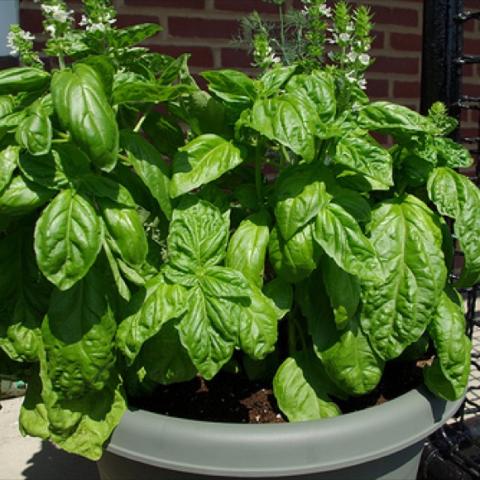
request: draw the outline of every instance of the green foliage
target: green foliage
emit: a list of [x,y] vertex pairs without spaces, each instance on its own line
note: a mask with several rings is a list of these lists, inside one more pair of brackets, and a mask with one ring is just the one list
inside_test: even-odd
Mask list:
[[[257,15],[249,20],[257,65],[265,69],[256,79],[232,69],[203,72],[208,91],[201,91],[187,69],[188,54],[176,59],[136,46],[160,30],[151,23],[115,29],[115,12],[108,1],[84,0],[85,15],[74,29],[72,14],[61,0],[45,0],[41,6],[48,35],[46,54],[56,56],[58,67],[47,74],[30,48],[31,36],[13,29],[23,66],[0,71],[0,373],[20,368],[30,384],[20,416],[21,432],[53,441],[63,449],[97,460],[133,395],[146,394],[158,385],[185,382],[199,375],[208,381],[234,362],[241,374],[271,381],[279,407],[292,422],[340,415],[337,399],[368,394],[380,383],[386,362],[423,355],[429,343],[437,354],[424,373],[426,386],[437,395],[450,400],[462,397],[468,379],[470,343],[466,336],[462,309],[449,276],[454,237],[465,254],[465,266],[456,286],[469,287],[480,281],[480,192],[472,182],[454,170],[471,166],[470,152],[446,136],[456,127],[442,104],[433,105],[427,117],[389,102],[370,102],[364,93],[363,73],[369,64],[371,17],[366,7],[351,8],[343,1],[330,10],[323,0],[304,1],[305,12],[287,13],[282,0],[272,1],[281,8],[280,27],[270,26]],[[396,143],[390,150],[373,140],[373,132],[391,135]],[[453,238],[444,217],[453,224]],[[321,64],[329,54],[330,65]]]

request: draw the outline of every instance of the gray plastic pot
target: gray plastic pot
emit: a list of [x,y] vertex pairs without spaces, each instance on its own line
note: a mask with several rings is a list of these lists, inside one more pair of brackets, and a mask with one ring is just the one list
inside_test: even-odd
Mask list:
[[140,410],[127,412],[112,436],[106,451],[98,465],[102,480],[194,480],[244,478],[272,479],[281,478],[304,480],[415,480],[425,438],[449,419],[461,405],[461,401],[447,402],[434,397],[423,388],[418,388],[382,405],[331,419],[287,424],[252,425],[202,422],[169,417]]

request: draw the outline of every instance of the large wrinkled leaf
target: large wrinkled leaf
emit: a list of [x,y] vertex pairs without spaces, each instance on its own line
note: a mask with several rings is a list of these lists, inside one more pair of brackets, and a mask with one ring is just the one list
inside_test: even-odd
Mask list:
[[217,265],[225,258],[229,232],[229,220],[214,206],[208,202],[193,198],[189,198],[182,202],[174,212],[167,241],[168,245],[168,259],[170,264],[179,270],[186,273],[193,272],[200,267]]
[[12,360],[18,361],[33,362],[37,361],[41,344],[40,324],[47,310],[50,293],[50,286],[40,273],[36,264],[32,241],[32,231],[28,229],[19,229],[13,234],[0,239],[0,346]]
[[114,339],[117,326],[108,296],[108,289],[104,275],[95,267],[87,276],[68,291],[55,290],[52,295],[50,307],[42,325],[42,333],[46,356],[46,368],[54,389],[65,398],[78,398],[93,390],[102,390],[110,379],[111,371],[115,361]]
[[442,250],[442,233],[434,215],[425,204],[415,197],[408,195],[380,204],[373,212],[370,227],[372,242],[381,259],[386,278],[382,283],[368,285],[364,292],[364,303],[361,318],[363,328],[368,335],[371,343],[380,356],[386,360],[398,357],[406,347],[420,338],[427,328],[445,285],[447,271]]
[[330,203],[320,210],[315,222],[314,235],[315,240],[323,249],[343,270],[364,280],[381,280],[383,276],[382,268],[376,252],[370,241],[363,233],[356,220],[338,204]]
[[13,177],[8,185],[4,189],[0,196],[0,214],[12,216],[24,215],[35,210],[46,203],[52,197],[52,191],[41,186],[27,181],[20,174]]
[[279,277],[290,283],[296,283],[308,277],[312,271],[316,269],[321,253],[321,251],[314,239],[314,225],[310,223],[288,240],[284,241],[277,226],[273,229],[270,236],[269,249],[269,258],[272,265]]
[[121,137],[122,147],[127,150],[129,160],[136,173],[142,180],[158,203],[163,212],[167,218],[171,218],[172,210],[169,194],[170,177],[169,167],[156,149],[142,137],[137,134],[126,132],[122,132]]
[[314,420],[342,415],[340,409],[329,397],[329,388],[331,384],[319,361],[312,356],[300,353],[292,357],[287,358],[278,369],[273,381],[273,391],[280,409],[288,418],[290,422]]
[[242,222],[231,238],[228,247],[226,259],[226,266],[239,271],[254,285],[260,288],[263,284],[263,277],[265,265],[265,261],[269,240],[269,215],[265,210],[249,217]]
[[193,379],[197,372],[185,349],[180,342],[179,335],[175,321],[171,321],[162,326],[161,330],[143,345],[140,357],[141,363],[144,367],[147,378],[161,384],[166,385],[174,383],[185,382]]
[[457,284],[458,288],[472,286],[480,281],[480,193],[479,189],[466,177],[446,167],[438,167],[432,173],[428,182],[428,191],[430,199],[436,206],[440,213],[455,220],[454,230],[464,254],[465,264],[462,274]]
[[272,280],[263,287],[263,291],[264,295],[271,299],[274,303],[281,315],[284,316],[291,310],[293,303],[293,290],[292,285],[281,278],[277,277]]
[[330,122],[335,118],[336,110],[336,95],[334,78],[328,72],[322,71],[315,71],[310,74],[305,74],[295,75],[288,83],[286,87],[287,91],[295,95],[303,95],[310,99],[316,106],[318,115],[323,122]]
[[173,161],[173,175],[170,186],[170,193],[173,198],[177,197],[214,180],[220,177],[225,173],[240,165],[243,161],[240,150],[230,142],[216,135],[210,134],[206,134],[198,137],[180,149]]
[[275,215],[278,227],[284,240],[288,240],[315,217],[324,206],[329,202],[332,197],[326,190],[326,181],[332,180],[325,170],[313,165],[299,165],[286,170],[278,179],[275,186],[275,196],[276,200],[275,209]]
[[37,109],[21,121],[16,131],[16,140],[20,146],[24,148],[33,155],[44,155],[50,151],[52,138],[52,126],[47,113],[42,109]]
[[39,267],[44,275],[61,290],[67,290],[86,275],[96,258],[101,248],[103,237],[103,229],[100,220],[91,204],[81,195],[69,190],[65,190],[57,196],[43,212],[37,223],[35,231],[35,250]]
[[10,181],[12,177],[14,171],[17,166],[18,162],[19,154],[19,147],[15,146],[9,146],[0,152],[0,193],[6,188]]
[[242,108],[246,108],[252,104],[256,96],[255,82],[245,74],[236,70],[225,69],[221,70],[202,72],[202,76],[207,80],[209,91],[228,104]]
[[307,98],[290,94],[265,100],[257,100],[253,107],[249,126],[269,139],[276,141],[285,146],[309,162],[314,159],[316,151],[316,142],[315,138],[319,121],[315,105]]
[[437,356],[432,365],[424,369],[424,376],[427,387],[439,397],[452,401],[457,400],[463,396],[467,387],[470,372],[471,342],[465,333],[465,318],[462,306],[451,300],[447,293],[443,292],[441,296],[435,313],[428,330],[437,351]]
[[0,96],[0,119],[12,113],[15,107],[15,104],[14,97],[10,95],[4,95]]
[[360,111],[359,120],[359,126],[365,130],[376,131],[397,136],[411,135],[418,133],[440,133],[434,123],[429,119],[406,107],[388,102],[384,101],[379,101],[369,104]]
[[440,164],[453,168],[468,168],[473,165],[474,160],[469,151],[463,146],[448,138],[437,137],[434,140],[438,158]]
[[20,92],[28,92],[40,90],[47,85],[50,79],[50,74],[38,68],[32,67],[12,67],[14,68],[5,69],[0,72],[0,95],[12,94],[16,94]]
[[44,439],[49,439],[65,451],[81,455],[94,461],[99,460],[103,453],[104,444],[120,421],[127,407],[125,396],[119,379],[114,377],[103,390],[91,393],[79,399],[65,400],[55,392],[42,364],[40,374],[42,382],[36,381],[29,384],[26,397],[20,413],[20,429],[23,435],[39,436]]
[[122,353],[127,357],[130,364],[133,362],[139,353],[144,343],[159,332],[164,324],[169,321],[182,315],[186,308],[186,292],[184,288],[178,285],[168,285],[160,278],[154,278],[146,285],[146,289],[139,292],[132,298],[132,304],[137,310],[120,323],[117,335],[117,344]]
[[338,142],[334,159],[335,162],[363,176],[370,183],[372,190],[387,190],[393,185],[392,172],[392,159],[388,151],[375,142],[372,137],[354,132],[345,136]]
[[101,201],[108,200],[106,201],[114,202],[119,208],[124,207],[133,209],[137,206],[129,190],[116,181],[108,177],[91,174],[83,174],[79,183],[81,190]]
[[69,131],[74,142],[78,144],[88,155],[94,164],[105,171],[112,171],[117,161],[119,134],[114,112],[108,102],[101,79],[92,67],[78,62],[72,69],[65,69],[55,73],[53,77],[51,90],[55,110],[63,127]]
[[261,93],[266,97],[268,97],[277,94],[279,89],[291,78],[297,68],[297,65],[285,66],[278,66],[278,64],[275,68],[267,70],[259,79],[261,87]]
[[327,256],[323,256],[321,260],[321,267],[324,284],[334,312],[335,322],[338,329],[343,329],[355,315],[359,306],[360,300],[360,284],[358,279],[339,268],[335,262]]
[[284,311],[278,308],[274,302],[262,293],[260,289],[255,286],[250,286],[250,306],[242,308],[239,330],[239,340],[240,348],[252,358],[261,360],[274,350],[278,335],[278,320],[284,316]]

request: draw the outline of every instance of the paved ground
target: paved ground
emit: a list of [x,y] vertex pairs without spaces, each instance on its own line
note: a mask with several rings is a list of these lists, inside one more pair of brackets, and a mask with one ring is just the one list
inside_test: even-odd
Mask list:
[[0,480],[99,480],[95,463],[74,455],[71,455],[57,449],[48,442],[43,442],[38,439],[29,437],[23,438],[18,430],[18,413],[23,398],[1,400],[0,421]]

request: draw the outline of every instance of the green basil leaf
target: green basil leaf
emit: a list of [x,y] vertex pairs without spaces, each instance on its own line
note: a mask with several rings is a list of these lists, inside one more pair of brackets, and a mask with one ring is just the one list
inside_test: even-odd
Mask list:
[[452,168],[470,168],[475,161],[469,151],[463,146],[454,141],[449,138],[436,137],[434,140],[435,145],[440,164]]
[[225,69],[221,70],[202,72],[202,76],[207,81],[209,91],[228,104],[244,109],[250,107],[256,96],[256,90],[254,81],[241,71]]
[[28,150],[29,153],[33,155],[45,155],[50,151],[52,138],[52,126],[49,117],[43,110],[40,109],[31,113],[21,121],[16,131],[16,140],[19,145]]
[[250,285],[250,298],[251,304],[247,307],[242,308],[239,327],[239,345],[242,350],[253,359],[261,360],[274,351],[278,336],[278,321],[284,316],[284,312],[278,308],[274,302],[264,294],[257,286]]
[[53,151],[45,155],[34,156],[26,152],[20,153],[18,164],[23,175],[29,180],[34,183],[53,190],[58,190],[67,186],[69,182],[61,168],[60,161],[57,152]]
[[316,106],[318,115],[323,123],[331,122],[335,118],[337,101],[336,96],[335,82],[333,76],[329,73],[325,71],[315,71],[310,74],[305,74],[295,75],[287,84],[286,90],[292,94],[297,95],[304,96],[311,100]]
[[480,190],[468,178],[447,167],[438,167],[432,173],[428,182],[428,191],[430,199],[436,206],[440,213],[455,220],[454,230],[464,254],[465,260],[464,269],[460,278],[456,285],[459,288],[471,286],[480,281],[480,244],[479,240],[480,234]]
[[312,162],[316,154],[316,141],[315,137],[318,128],[319,120],[315,104],[306,98],[289,94],[265,100],[257,100],[253,107],[249,126],[269,139],[276,141],[290,149],[308,162]]
[[10,183],[4,189],[0,195],[0,214],[4,214],[10,216],[14,216],[23,215],[35,210],[46,203],[52,197],[52,191],[41,186],[27,181],[20,174],[11,179]]
[[170,183],[170,174],[168,166],[159,153],[154,147],[138,134],[130,133],[125,131],[121,133],[122,147],[127,150],[129,162],[157,202],[166,217],[170,220],[172,213],[172,208],[169,195]]
[[331,203],[325,206],[317,216],[314,231],[314,239],[322,248],[343,270],[364,280],[379,280],[383,279],[382,267],[374,248],[363,233],[355,219],[338,204]]
[[115,68],[111,59],[106,55],[92,55],[82,59],[79,63],[88,65],[94,69],[102,83],[103,87],[108,98],[110,98],[112,93],[113,82],[114,78]]
[[137,309],[134,313],[123,320],[118,329],[117,336],[117,345],[122,352],[127,358],[131,365],[139,353],[144,343],[158,333],[168,321],[181,316],[186,311],[186,290],[182,287],[178,285],[167,285],[161,278],[157,277],[146,284],[146,289],[140,291],[132,298],[132,306]]
[[88,65],[79,63],[75,65],[72,70],[66,69],[54,74],[51,88],[54,107],[62,126],[70,132],[73,140],[86,152],[93,163],[100,168],[106,171],[110,171],[114,168],[117,161],[119,134],[114,112],[108,102],[102,82],[93,68]]
[[91,165],[87,155],[75,145],[68,143],[63,143],[61,144],[55,144],[52,150],[59,156],[54,158],[61,164],[61,169],[70,182],[74,181],[85,175],[91,174]]
[[308,281],[301,284],[297,291],[297,298],[303,313],[307,317],[309,332],[311,334],[315,353],[321,360],[326,372],[333,383],[347,395],[363,395],[373,390],[378,384],[382,376],[384,364],[372,348],[367,337],[362,331],[358,318],[354,317],[345,325],[344,329],[339,330],[335,322],[329,299],[321,278],[321,272],[317,270]]
[[186,382],[191,380],[195,377],[197,372],[187,352],[180,342],[177,326],[175,321],[170,321],[163,325],[160,331],[145,343],[140,354],[141,363],[145,366],[145,373],[147,378],[157,383],[168,385],[173,383]]
[[290,422],[296,422],[329,418],[341,415],[341,410],[329,397],[327,388],[330,383],[319,361],[311,355],[299,353],[293,357],[289,357],[282,363],[273,380],[273,391],[280,409],[288,418]]
[[193,273],[200,268],[217,265],[225,258],[229,233],[229,219],[220,212],[218,208],[208,202],[194,198],[185,198],[173,214],[167,241],[168,249],[168,262],[182,272]]
[[0,72],[0,95],[16,94],[22,92],[29,92],[39,90],[47,86],[50,79],[49,73],[37,68],[31,67],[15,67],[13,68],[5,69]]
[[231,238],[228,247],[225,265],[242,273],[249,282],[258,287],[263,286],[263,277],[265,265],[265,261],[269,240],[269,216],[266,211],[262,211],[249,217],[242,222]]
[[468,383],[470,368],[471,351],[472,345],[470,340],[466,335],[465,317],[462,306],[451,300],[445,291],[441,296],[434,316],[428,330],[437,351],[437,356],[432,365],[424,368],[424,379],[428,388],[439,397],[453,401],[460,399],[465,393]]
[[382,203],[373,211],[370,227],[371,240],[381,259],[386,278],[382,283],[367,285],[363,293],[362,327],[367,334],[373,347],[383,359],[388,360],[398,357],[407,346],[415,342],[423,335],[430,321],[445,285],[447,273],[442,250],[442,232],[434,215],[426,205],[415,197],[408,195],[400,198]]
[[19,147],[15,146],[9,146],[0,152],[0,193],[5,189],[11,180],[14,171],[18,164],[19,156]]
[[114,202],[120,206],[132,209],[136,208],[136,204],[127,188],[126,188],[121,184],[107,177],[96,175],[90,173],[81,176],[80,186],[81,190],[97,198],[110,200],[110,201]]
[[110,267],[117,290],[119,294],[125,301],[129,302],[131,299],[131,294],[130,290],[128,286],[124,280],[120,271],[117,261],[108,244],[108,241],[104,240],[103,243],[103,249],[107,258],[108,263]]
[[429,119],[406,107],[384,101],[377,101],[368,105],[361,110],[358,118],[359,126],[363,129],[371,131],[376,131],[395,136],[407,136],[418,133],[436,134],[440,133],[434,123]]
[[10,95],[4,95],[0,96],[0,119],[12,113],[15,107],[15,104],[14,97]]
[[360,134],[353,132],[345,136],[338,142],[334,159],[335,163],[342,165],[365,177],[373,190],[387,190],[393,185],[392,170],[392,159],[388,151],[383,148],[369,136]]
[[50,307],[42,325],[42,333],[46,356],[46,367],[54,389],[65,398],[78,398],[93,390],[101,391],[110,379],[111,371],[116,359],[113,343],[117,326],[112,309],[109,303],[106,281],[97,267],[91,270],[87,276],[67,291],[55,290],[52,295]]
[[361,292],[359,280],[355,277],[342,270],[334,261],[327,256],[323,256],[321,260],[321,269],[325,286],[334,314],[335,322],[338,329],[342,330],[355,315],[360,303],[360,294]]
[[[173,157],[178,149],[184,145],[185,141],[183,132],[179,125],[172,119],[167,118],[158,112],[151,112],[146,118],[143,124],[143,129],[147,134],[149,139],[155,147],[160,153],[169,157]],[[122,143],[125,143],[125,139],[122,131],[121,136]],[[128,151],[128,147],[125,147]]]
[[310,275],[312,271],[316,268],[321,255],[321,251],[314,239],[314,225],[310,223],[288,240],[284,241],[277,226],[270,233],[269,252],[269,257],[271,263],[279,277],[290,283],[297,283]]
[[[212,379],[218,372],[230,359],[233,353],[238,333],[238,324],[241,305],[226,298],[219,298],[204,294],[200,286],[195,286],[189,291],[187,303],[187,311],[178,325],[180,340],[196,368],[203,377],[208,380]],[[225,291],[229,287],[225,285]]]
[[370,221],[371,217],[371,208],[369,202],[359,193],[345,188],[337,187],[330,192],[334,195],[331,203],[337,204],[350,214],[355,219],[360,223],[366,223]]
[[269,282],[263,287],[263,291],[264,295],[271,299],[275,304],[282,317],[286,315],[291,309],[293,304],[293,290],[292,285],[281,278],[277,277]]
[[94,262],[101,248],[103,236],[103,230],[101,222],[92,205],[81,195],[69,190],[65,190],[58,195],[43,212],[37,223],[35,231],[35,250],[39,267],[44,275],[61,290],[67,290],[87,274]]
[[39,358],[39,350],[42,346],[42,340],[40,330],[41,321],[47,310],[50,293],[50,285],[40,273],[36,264],[32,241],[32,231],[27,228],[22,228],[0,240],[0,297],[2,305],[0,309],[0,346],[13,361],[36,362]]
[[216,179],[239,165],[243,162],[241,151],[230,142],[216,135],[210,134],[206,134],[198,137],[180,149],[173,161],[173,175],[170,187],[170,194],[173,199]]
[[262,95],[268,97],[276,94],[292,76],[297,68],[296,64],[291,66],[278,66],[272,69],[267,70],[260,78],[261,90]]
[[136,210],[122,205],[105,198],[98,197],[97,202],[100,208],[101,214],[106,226],[106,230],[111,238],[113,244],[123,260],[128,264],[132,266],[140,266],[145,262],[148,250],[148,244],[142,221]]
[[244,276],[238,271],[226,267],[210,266],[203,269],[197,274],[200,287],[205,295],[219,298],[242,299],[248,299],[250,293],[248,283]]
[[138,44],[162,31],[162,27],[156,23],[142,23],[119,29],[115,29],[113,32],[113,41],[118,49],[132,46]]
[[278,227],[284,240],[288,240],[313,219],[325,205],[329,202],[332,197],[327,193],[326,186],[326,182],[332,182],[333,178],[326,169],[320,169],[316,166],[304,164],[292,167],[284,171],[277,180],[275,187],[275,196],[276,202],[274,211]]

